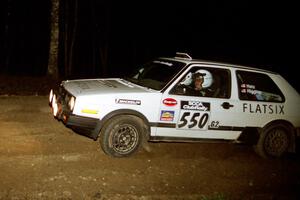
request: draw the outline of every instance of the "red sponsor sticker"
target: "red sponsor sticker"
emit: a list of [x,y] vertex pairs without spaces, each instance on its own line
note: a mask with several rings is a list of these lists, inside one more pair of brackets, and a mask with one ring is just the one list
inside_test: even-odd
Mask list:
[[171,98],[167,98],[163,100],[163,104],[167,106],[173,106],[177,105],[177,101],[175,99]]

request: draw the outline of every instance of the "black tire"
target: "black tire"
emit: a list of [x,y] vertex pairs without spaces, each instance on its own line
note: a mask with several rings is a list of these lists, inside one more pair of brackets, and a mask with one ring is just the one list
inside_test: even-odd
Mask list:
[[290,134],[292,134],[292,130],[291,127],[286,125],[282,123],[274,123],[263,128],[258,141],[257,145],[255,146],[255,150],[257,154],[264,158],[277,158],[282,156],[288,150],[290,142]]
[[126,157],[131,155],[137,151],[141,145],[143,141],[144,135],[145,133],[143,120],[135,116],[131,115],[121,115],[113,118],[107,121],[101,131],[100,136],[100,144],[103,151],[107,154],[113,157]]

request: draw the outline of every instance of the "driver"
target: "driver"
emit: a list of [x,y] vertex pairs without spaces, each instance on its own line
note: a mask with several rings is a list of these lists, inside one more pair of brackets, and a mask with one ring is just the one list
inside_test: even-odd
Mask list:
[[213,81],[212,75],[209,71],[201,69],[201,70],[196,71],[192,76],[192,79],[190,87],[191,87],[187,93],[187,94],[195,96],[211,96],[209,95],[213,92],[208,88],[212,85]]
[[200,96],[205,96],[205,92],[206,93],[203,86],[204,80],[204,78],[205,74],[199,73],[195,73],[194,76],[193,81],[194,79],[193,83],[194,81],[194,88],[193,88],[195,92],[195,94],[200,94]]

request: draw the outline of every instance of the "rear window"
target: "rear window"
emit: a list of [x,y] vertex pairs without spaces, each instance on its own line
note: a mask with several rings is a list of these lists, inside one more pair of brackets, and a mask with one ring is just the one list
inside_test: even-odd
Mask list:
[[236,73],[237,75],[239,94],[239,98],[242,100],[256,101],[273,102],[282,102],[285,100],[283,95],[279,88],[278,87],[274,82],[268,75],[261,73],[245,71],[238,70]]

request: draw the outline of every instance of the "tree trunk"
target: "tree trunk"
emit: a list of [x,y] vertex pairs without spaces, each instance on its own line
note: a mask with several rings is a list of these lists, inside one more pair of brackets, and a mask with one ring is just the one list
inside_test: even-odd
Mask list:
[[74,66],[73,65],[74,57],[75,43],[77,34],[78,18],[78,0],[75,0],[74,5],[75,3],[74,12],[74,24],[71,37],[70,46],[68,54],[68,64],[67,68],[68,70],[68,74],[66,75],[71,75],[73,74],[72,70]]
[[59,35],[59,4],[60,0],[51,0],[52,4],[51,13],[51,26],[50,45],[49,53],[48,68],[48,72],[47,70],[48,75],[54,77],[54,78],[58,78],[59,73],[58,72],[58,55]]

